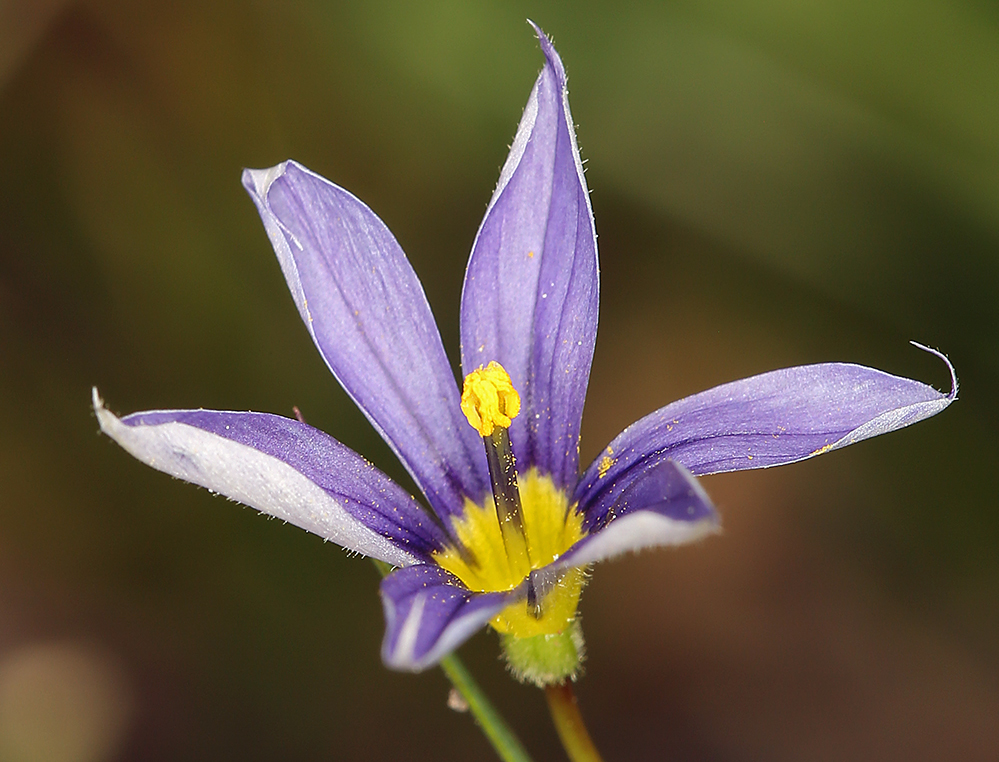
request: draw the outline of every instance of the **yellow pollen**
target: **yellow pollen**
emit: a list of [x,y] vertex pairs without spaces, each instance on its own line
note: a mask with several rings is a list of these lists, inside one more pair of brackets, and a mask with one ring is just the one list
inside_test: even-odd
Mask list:
[[510,376],[498,362],[493,361],[486,367],[481,367],[465,377],[460,406],[470,425],[484,437],[490,436],[496,427],[508,428],[520,410],[520,397],[513,385]]
[[598,477],[603,478],[614,464],[615,464],[616,460],[608,455],[604,455],[598,465]]

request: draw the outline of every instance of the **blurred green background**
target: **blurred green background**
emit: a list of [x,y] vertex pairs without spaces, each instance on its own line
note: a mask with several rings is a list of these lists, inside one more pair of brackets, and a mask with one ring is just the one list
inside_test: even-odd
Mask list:
[[[0,15],[0,760],[76,760],[481,759],[491,754],[469,717],[448,709],[443,676],[391,674],[378,661],[382,624],[375,569],[332,545],[141,466],[99,433],[88,399],[95,383],[113,411],[196,406],[303,414],[399,478],[403,470],[331,378],[302,327],[256,213],[239,184],[240,170],[295,158],[362,197],[393,229],[422,279],[451,357],[457,358],[457,307],[467,254],[542,58],[525,18],[547,29],[565,60],[602,254],[602,319],[583,431],[585,463],[626,424],[674,398],[774,367],[832,360],[857,361],[946,388],[944,365],[906,344],[912,338],[947,351],[962,378],[961,400],[935,420],[801,465],[706,479],[727,531],[695,547],[645,554],[597,567],[582,603],[590,660],[577,694],[607,760],[993,760],[999,757],[999,445],[999,9],[981,0],[871,0],[644,2],[155,2],[4,0]],[[461,652],[538,760],[561,758],[541,694],[506,677],[493,635],[480,633]]]

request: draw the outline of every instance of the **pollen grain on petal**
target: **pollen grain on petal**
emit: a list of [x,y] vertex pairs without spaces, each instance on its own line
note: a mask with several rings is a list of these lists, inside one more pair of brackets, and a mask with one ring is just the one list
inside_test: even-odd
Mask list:
[[604,455],[601,459],[598,465],[598,478],[603,478],[615,463],[616,459],[609,456],[610,455]]
[[465,377],[460,406],[470,425],[484,437],[491,436],[496,426],[508,428],[520,410],[520,398],[506,370],[497,362],[491,361],[488,366],[479,368]]

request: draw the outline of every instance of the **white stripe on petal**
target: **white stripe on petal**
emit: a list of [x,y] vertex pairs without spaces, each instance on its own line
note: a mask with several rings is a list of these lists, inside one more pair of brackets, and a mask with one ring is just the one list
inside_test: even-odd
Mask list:
[[307,530],[350,550],[399,566],[417,563],[418,559],[377,534],[346,512],[340,502],[301,473],[273,456],[193,426],[177,422],[131,426],[123,423],[105,408],[95,387],[93,391],[93,406],[102,430],[133,456],[156,469],[201,486]]
[[511,602],[505,598],[490,607],[477,609],[470,613],[462,613],[449,623],[431,649],[410,664],[390,665],[398,669],[407,669],[413,671],[421,671],[436,664],[448,654],[455,650],[476,632],[487,624],[497,614]]
[[654,547],[682,545],[721,531],[716,521],[709,519],[693,522],[679,521],[648,510],[640,510],[610,522],[606,527],[580,544],[578,550],[569,552],[561,559],[552,565],[556,567],[580,567],[627,553]]
[[423,593],[416,596],[400,632],[392,657],[392,663],[402,665],[414,664],[415,647],[421,624],[424,608],[426,604],[427,594]]

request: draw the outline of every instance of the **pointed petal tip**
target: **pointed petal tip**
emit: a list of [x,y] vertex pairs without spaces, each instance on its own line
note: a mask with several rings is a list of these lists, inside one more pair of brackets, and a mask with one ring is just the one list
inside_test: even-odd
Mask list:
[[542,28],[532,20],[528,18],[528,22],[534,30],[537,36],[546,59],[546,63],[552,67],[558,79],[560,86],[564,89],[566,85],[567,77],[562,61],[555,48],[550,37],[546,34]]
[[116,416],[107,410],[96,386],[92,386],[92,407],[96,416],[102,432],[105,434],[114,438],[111,431],[115,424],[118,420]]
[[909,342],[912,346],[938,357],[945,363],[949,371],[951,378],[951,391],[946,395],[949,401],[951,402],[957,399],[959,384],[954,366],[946,355],[941,351],[913,340]]
[[270,188],[274,181],[284,175],[291,161],[289,160],[269,168],[259,169],[244,168],[242,175],[242,182],[247,191],[258,198],[265,199]]

